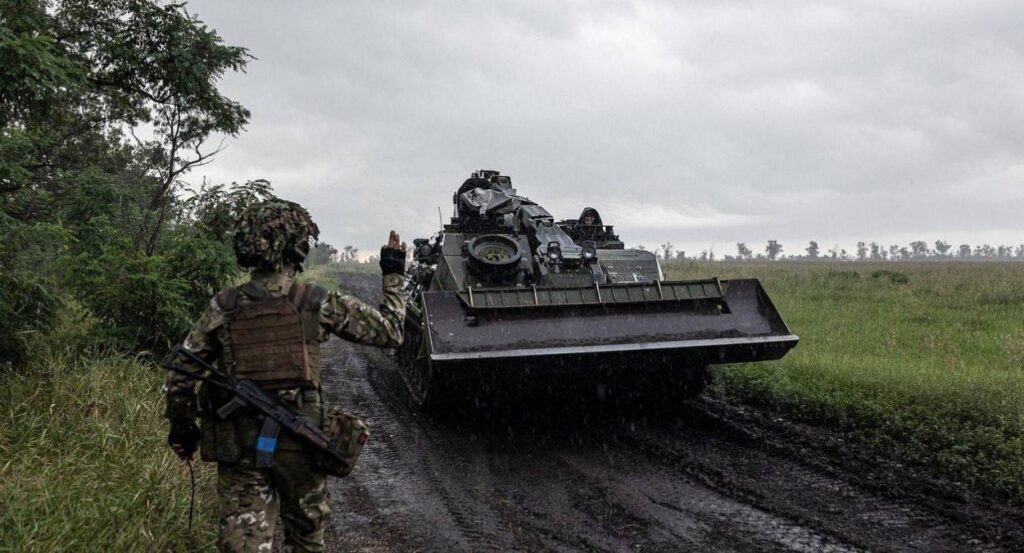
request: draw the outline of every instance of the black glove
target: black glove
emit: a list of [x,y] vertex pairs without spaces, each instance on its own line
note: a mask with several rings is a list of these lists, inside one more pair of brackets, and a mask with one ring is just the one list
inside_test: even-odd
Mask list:
[[385,246],[381,248],[379,264],[383,275],[394,274],[404,274],[406,265],[406,252],[400,249]]
[[201,431],[192,419],[171,419],[170,428],[167,441],[172,448],[175,448],[177,453],[184,458],[190,458],[196,450],[198,444],[201,438]]

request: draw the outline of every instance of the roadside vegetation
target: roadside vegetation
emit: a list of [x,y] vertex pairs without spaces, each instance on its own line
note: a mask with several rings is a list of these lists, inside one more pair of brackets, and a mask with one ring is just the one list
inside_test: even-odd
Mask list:
[[193,529],[188,529],[190,481],[186,465],[165,446],[166,426],[162,416],[163,406],[159,390],[163,380],[161,371],[149,363],[124,355],[108,355],[89,360],[73,357],[42,358],[39,363],[17,373],[6,373],[0,380],[0,404],[3,416],[0,440],[0,551],[15,553],[70,551],[154,552],[156,551],[212,551],[216,535],[215,502],[212,485],[215,469],[202,463],[194,463],[197,485],[197,502]]
[[713,372],[713,393],[784,413],[799,420],[838,427],[852,438],[890,452],[894,457],[936,469],[946,476],[1020,503],[1024,501],[1024,271],[1018,263],[825,263],[792,262],[694,263],[666,263],[666,278],[759,278],[791,329],[802,341],[781,361],[720,367]]
[[[251,57],[245,48],[227,44],[183,4],[148,0],[30,0],[2,3],[0,17],[0,421],[0,552],[113,551],[211,551],[215,516],[209,467],[196,463],[199,495],[193,531],[187,529],[189,481],[187,468],[165,445],[167,431],[160,388],[165,375],[155,362],[184,334],[215,291],[245,277],[237,268],[231,246],[231,225],[241,208],[274,195],[270,182],[258,178],[231,183],[188,183],[192,171],[213,161],[225,138],[239,134],[248,122],[249,111],[217,89],[223,75],[244,70]],[[309,276],[330,283],[332,273],[315,265],[363,269],[356,248],[319,244],[312,253]]]
[[245,49],[228,45],[182,5],[142,0],[52,1],[3,2],[0,12],[0,372],[0,552],[107,551],[191,551],[212,549],[213,522],[209,468],[197,466],[199,494],[194,530],[187,531],[188,471],[165,445],[166,432],[160,388],[164,375],[153,361],[182,336],[211,293],[239,276],[229,242],[230,222],[242,207],[272,195],[270,183],[260,180],[189,187],[184,179],[192,170],[210,162],[219,150],[217,136],[233,136],[244,128],[250,112],[217,90],[223,74],[244,69],[250,57]]

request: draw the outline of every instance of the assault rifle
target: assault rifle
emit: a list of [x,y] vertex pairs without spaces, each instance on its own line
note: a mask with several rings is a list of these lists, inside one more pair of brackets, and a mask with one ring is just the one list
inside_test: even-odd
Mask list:
[[[329,436],[305,417],[284,405],[269,395],[251,380],[236,378],[220,371],[186,348],[178,344],[164,360],[162,364],[164,368],[232,393],[232,399],[217,410],[217,415],[223,419],[229,416],[238,409],[245,406],[251,407],[263,415],[262,427],[256,445],[256,467],[272,467],[279,432],[282,427],[328,456],[334,461],[351,468],[351,462],[342,451],[337,449]],[[196,371],[185,368],[173,362],[177,355],[182,355],[202,370]]]

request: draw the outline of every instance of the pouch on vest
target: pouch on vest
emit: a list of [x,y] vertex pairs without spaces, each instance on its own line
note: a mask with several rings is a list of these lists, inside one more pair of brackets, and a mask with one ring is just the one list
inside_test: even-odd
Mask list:
[[322,423],[322,429],[330,438],[330,449],[340,455],[345,461],[341,462],[331,455],[321,452],[317,454],[316,464],[319,469],[330,476],[345,477],[351,472],[362,451],[369,436],[368,426],[361,420],[355,416],[333,407],[327,410]]
[[214,407],[216,400],[209,396],[217,394],[205,386],[201,386],[200,397],[203,407],[200,423],[201,428],[200,457],[203,461],[211,462],[234,463],[241,461],[243,453],[243,444],[238,427],[239,421],[235,419],[221,419],[216,416]]
[[278,389],[319,384],[320,347],[315,338],[315,320],[313,316],[319,313],[319,305],[309,301],[307,290],[312,288],[297,282],[292,285],[288,296],[254,299],[246,304],[233,301],[232,312],[227,326],[231,344],[231,372],[238,377],[251,379],[265,389]]

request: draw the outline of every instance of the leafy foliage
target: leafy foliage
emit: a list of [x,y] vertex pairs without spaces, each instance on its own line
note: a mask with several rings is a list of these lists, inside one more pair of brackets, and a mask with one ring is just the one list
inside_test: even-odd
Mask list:
[[[243,70],[250,57],[244,48],[228,45],[182,4],[147,0],[18,0],[0,4],[0,229],[5,239],[0,244],[0,273],[4,278],[0,315],[13,314],[0,324],[0,353],[17,363],[24,362],[26,334],[43,333],[54,324],[61,298],[75,299],[103,323],[95,328],[103,341],[120,348],[161,348],[181,337],[190,319],[212,293],[237,272],[226,238],[230,220],[242,206],[272,196],[269,182],[206,186],[189,193],[181,179],[188,171],[209,162],[219,149],[203,147],[211,135],[236,135],[248,121],[249,111],[217,90],[217,82],[227,72]],[[140,139],[135,131],[145,124],[149,136]]]
[[39,283],[16,279],[9,276],[0,274],[0,358],[9,363],[19,364],[24,362],[26,334],[46,332],[53,326],[56,312],[59,306],[59,300],[54,296],[49,288]]

